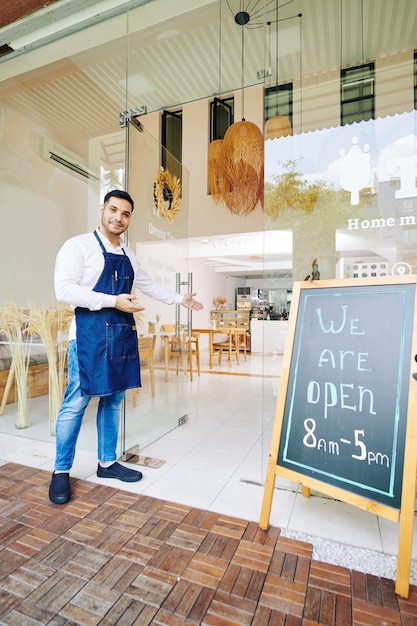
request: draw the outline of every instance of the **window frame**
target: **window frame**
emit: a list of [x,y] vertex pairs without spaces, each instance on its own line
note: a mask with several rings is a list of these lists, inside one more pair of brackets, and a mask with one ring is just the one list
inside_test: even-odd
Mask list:
[[[161,166],[175,176],[181,180],[182,178],[182,129],[182,110],[178,110],[174,111],[164,110],[161,116]],[[175,139],[170,138],[169,123],[170,120],[175,120],[179,123],[178,145],[175,145]],[[173,156],[170,160],[169,155]]]
[[[361,65],[345,68],[341,68],[340,73],[340,123],[342,126],[347,124],[375,119],[375,62],[370,62]],[[349,88],[354,90],[356,88],[358,92],[354,96],[346,97],[346,93]],[[356,112],[348,111],[346,109],[360,103]],[[368,88],[370,93],[365,95],[364,91]],[[371,105],[365,108],[363,104]],[[364,76],[367,71],[369,76]],[[353,78],[349,81],[349,75]],[[358,76],[361,71],[362,77]]]
[[413,66],[413,81],[414,101],[414,109],[417,109],[417,50],[415,50],[414,52],[413,59],[414,57]]
[[[219,98],[215,97],[210,103],[210,142],[214,141],[218,139],[223,139],[227,130],[234,122],[234,97],[232,96],[227,98]],[[221,125],[220,114],[225,111],[228,118],[225,124]]]
[[[291,123],[291,127],[293,127],[293,82],[272,86],[270,87],[265,87],[264,94],[264,122],[266,123],[268,119],[280,115],[287,117]],[[279,99],[280,101],[279,94],[281,93],[288,94],[288,102],[284,104],[280,104]],[[276,94],[276,102],[268,106],[268,102],[270,94]]]

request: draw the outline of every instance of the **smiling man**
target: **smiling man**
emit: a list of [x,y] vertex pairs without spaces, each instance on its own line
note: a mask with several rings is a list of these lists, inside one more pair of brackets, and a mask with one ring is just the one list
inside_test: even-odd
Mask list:
[[71,305],[75,310],[75,316],[69,331],[68,346],[68,384],[56,424],[56,453],[55,466],[49,490],[49,499],[56,504],[65,504],[71,497],[69,474],[75,456],[76,444],[85,410],[92,397],[99,397],[97,413],[98,458],[97,477],[112,478],[134,483],[142,478],[141,472],[128,468],[116,461],[120,408],[126,389],[140,387],[140,372],[137,335],[133,313],[143,310],[137,303],[135,289],[165,304],[181,304],[188,309],[201,310],[203,305],[194,299],[194,293],[183,295],[168,290],[151,279],[138,263],[133,251],[125,245],[121,236],[129,226],[134,208],[134,203],[129,193],[119,190],[108,191],[100,210],[100,224],[94,232],[77,236],[66,241],[57,255],[54,278],[55,291],[58,301]]

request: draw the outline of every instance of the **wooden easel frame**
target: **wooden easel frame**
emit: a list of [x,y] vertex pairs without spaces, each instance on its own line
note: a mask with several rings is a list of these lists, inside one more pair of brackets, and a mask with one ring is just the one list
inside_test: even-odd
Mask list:
[[379,285],[417,284],[417,275],[383,277],[372,279],[357,279],[329,280],[294,283],[292,303],[276,407],[260,520],[260,527],[266,530],[269,525],[273,494],[277,474],[301,484],[303,495],[309,497],[311,489],[380,516],[399,523],[399,536],[397,569],[395,593],[408,599],[414,519],[414,509],[416,494],[417,454],[417,381],[413,379],[412,372],[417,370],[414,357],[417,353],[417,286],[415,291],[413,329],[411,348],[412,361],[410,372],[404,457],[401,497],[401,507],[397,509],[321,481],[278,465],[278,456],[282,431],[297,322],[298,306],[302,289],[334,288]]

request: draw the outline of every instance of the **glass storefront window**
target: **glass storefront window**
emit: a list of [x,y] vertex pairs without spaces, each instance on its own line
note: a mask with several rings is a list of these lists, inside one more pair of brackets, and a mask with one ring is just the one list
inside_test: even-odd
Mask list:
[[405,245],[417,228],[417,191],[414,172],[417,166],[415,121],[415,111],[395,116],[376,119],[302,135],[271,140],[266,143],[266,188],[265,207],[266,221],[275,227],[292,229],[294,237],[293,278],[302,280],[314,258],[319,258],[322,278],[345,278],[351,275],[352,263],[374,262],[376,268],[380,267],[383,273],[415,273],[417,269],[417,256],[414,248]]
[[[65,238],[95,228],[99,203],[108,188],[126,185],[127,174],[147,220],[141,228],[132,225],[129,236],[133,245],[145,242],[152,246],[171,229],[154,225],[153,180],[160,166],[161,112],[182,110],[182,145],[184,222],[176,222],[176,246],[186,258],[185,271],[197,269],[205,290],[206,318],[198,324],[209,326],[209,314],[214,296],[226,292],[233,307],[235,288],[244,287],[285,295],[275,303],[282,309],[289,309],[292,281],[306,278],[316,258],[321,278],[338,278],[416,272],[417,208],[416,204],[415,33],[408,34],[393,21],[388,40],[372,56],[374,67],[366,76],[354,74],[362,59],[361,34],[375,30],[380,21],[371,12],[388,13],[392,0],[367,4],[366,24],[359,24],[357,0],[345,2],[342,16],[337,2],[305,3],[302,37],[301,20],[289,3],[279,8],[280,90],[271,87],[272,77],[278,74],[270,56],[275,47],[270,41],[266,21],[275,19],[269,2],[261,1],[256,19],[244,30],[245,62],[242,81],[242,28],[234,21],[234,9],[240,10],[240,0],[211,2],[182,13],[178,3],[169,3],[169,12],[160,11],[161,2],[154,0],[112,20],[64,38],[59,47],[56,43],[10,62],[4,61],[0,95],[0,158],[5,165],[0,174],[4,203],[18,222],[11,225],[9,210],[0,212],[0,227],[3,234],[0,262],[12,271],[2,272],[1,293],[13,296],[20,306],[53,300],[53,265],[57,250]],[[210,102],[224,98],[233,102],[233,116],[222,121],[223,126],[244,116],[262,128],[265,114],[264,90],[270,88],[272,106],[291,118],[293,135],[265,142],[265,205],[244,218],[229,213],[223,205],[215,205],[207,191],[207,147],[210,141]],[[144,114],[138,117],[152,146],[134,136],[133,145],[140,155],[136,169],[126,146],[126,127],[120,125],[120,114],[143,107]],[[97,175],[100,180],[88,179],[43,158],[41,145],[54,144],[60,154]],[[345,112],[340,125],[340,74],[342,67],[351,80],[344,90]],[[171,249],[163,256],[172,275]],[[39,255],[39,239],[48,240]],[[147,255],[157,265],[157,253]],[[256,250],[246,242],[257,239]],[[280,355],[285,343],[280,335]],[[360,78],[361,91],[353,84]],[[16,255],[17,246],[25,255]]]

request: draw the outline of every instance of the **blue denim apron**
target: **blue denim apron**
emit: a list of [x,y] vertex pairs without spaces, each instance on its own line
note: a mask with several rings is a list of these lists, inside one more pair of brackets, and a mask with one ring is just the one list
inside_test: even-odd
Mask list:
[[[76,307],[76,335],[79,364],[81,395],[88,396],[105,396],[128,389],[141,386],[137,335],[134,314],[120,311],[115,308],[106,308],[96,311],[81,307]],[[104,269],[92,291],[115,295],[131,292],[134,278],[133,268],[125,252],[121,255],[107,252],[96,232],[94,233],[103,251],[105,259]]]

